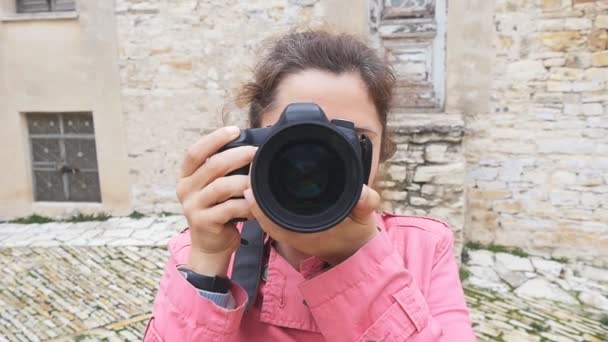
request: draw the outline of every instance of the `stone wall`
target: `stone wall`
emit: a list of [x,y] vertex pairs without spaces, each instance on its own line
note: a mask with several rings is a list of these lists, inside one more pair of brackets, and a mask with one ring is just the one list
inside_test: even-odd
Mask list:
[[[385,166],[385,178],[379,185],[386,201],[385,208],[398,213],[434,216],[447,221],[456,232],[458,252],[461,247],[463,226],[468,240],[518,247],[532,253],[579,259],[602,266],[608,265],[608,208],[601,200],[608,198],[608,5],[607,1],[547,0],[472,0],[449,3],[447,31],[446,95],[444,113],[416,114],[396,113],[389,126],[399,144],[397,154]],[[233,103],[234,92],[249,76],[259,42],[270,34],[279,34],[294,26],[313,26],[341,16],[335,14],[340,5],[337,0],[203,1],[117,0],[116,7],[122,103],[127,133],[133,209],[144,212],[181,211],[175,197],[175,181],[184,150],[202,135],[227,123],[246,127],[244,115]],[[366,33],[358,14],[355,32]],[[360,8],[368,11],[363,0],[348,9]]]
[[[345,6],[338,1],[181,1],[177,3],[156,1],[118,0],[116,10],[120,52],[119,61],[122,83],[122,102],[126,121],[133,203],[134,209],[145,212],[182,212],[175,199],[175,181],[184,150],[202,135],[224,124],[233,123],[245,128],[244,115],[233,105],[234,92],[250,75],[249,71],[255,58],[255,47],[270,33],[281,33],[295,26],[333,25],[350,32],[362,34],[367,31],[367,20],[348,26],[334,20],[336,9]],[[400,213],[436,216],[449,222],[457,233],[457,254],[460,250],[463,222],[463,155],[461,148],[463,129],[462,119],[455,116],[420,116],[416,118],[409,116],[395,116],[391,126],[399,146],[395,156],[386,166],[386,179],[380,184],[386,201],[385,208]],[[367,3],[359,1],[356,6],[362,11],[355,11],[348,17],[357,17],[357,13],[367,14]]]
[[[295,26],[333,25],[354,33],[366,32],[367,21],[348,26],[334,20],[336,9],[345,6],[338,1],[181,1],[177,3],[156,1],[118,0],[116,11],[118,27],[122,100],[127,129],[133,209],[144,212],[182,212],[175,198],[175,181],[184,150],[203,134],[228,123],[245,127],[244,114],[233,104],[234,92],[250,75],[250,69],[255,59],[255,47],[271,33],[279,34]],[[436,216],[449,222],[457,233],[458,246],[455,251],[460,252],[463,222],[463,154],[461,150],[463,123],[459,116],[396,116],[390,125],[399,145],[395,156],[386,166],[386,180],[380,184],[386,200],[385,207],[398,213]],[[357,6],[363,14],[367,13],[366,3],[359,1]]]
[[526,1],[501,0],[495,2],[493,42],[495,55],[492,68],[491,111],[487,113],[466,113],[467,204],[466,217],[466,239],[483,242],[522,247],[529,252],[546,254],[558,257],[578,258],[597,265],[608,266],[608,108],[608,2],[588,0],[560,0]]
[[283,32],[294,24],[313,25],[321,15],[319,1],[198,1],[194,0],[162,1],[118,0],[116,6],[117,28],[119,40],[119,60],[123,111],[125,116],[133,208],[143,212],[182,212],[175,197],[175,182],[184,151],[206,133],[225,124],[237,124],[241,127],[246,127],[244,111],[239,111],[234,104],[234,92],[249,76],[255,57],[255,47],[270,34]]
[[394,114],[388,125],[398,146],[395,154],[383,167],[382,180],[378,182],[384,202],[384,209],[399,214],[430,216],[446,221],[455,233],[455,254],[459,256],[463,243],[464,207],[464,174],[465,170],[463,145],[464,125],[461,115],[453,114]]

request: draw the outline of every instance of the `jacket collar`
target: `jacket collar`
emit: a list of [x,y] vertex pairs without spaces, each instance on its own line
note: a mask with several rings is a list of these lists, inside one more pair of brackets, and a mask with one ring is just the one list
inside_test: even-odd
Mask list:
[[[309,309],[306,305],[298,287],[304,281],[316,275],[324,270],[324,261],[317,257],[311,257],[301,262],[298,271],[273,248],[272,240],[267,240],[266,245],[269,249],[267,263],[264,272],[266,281],[262,281],[259,292],[257,304],[260,312],[259,321],[278,326],[320,333],[320,331]],[[384,217],[386,213],[378,213],[375,218],[378,229],[385,230]]]

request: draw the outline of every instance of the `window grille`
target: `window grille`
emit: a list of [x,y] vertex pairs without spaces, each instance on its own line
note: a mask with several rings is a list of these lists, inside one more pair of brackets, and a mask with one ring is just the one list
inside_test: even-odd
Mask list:
[[17,13],[53,12],[66,11],[71,11],[75,10],[75,0],[17,0]]
[[31,150],[35,201],[58,201],[101,202],[94,129],[92,113],[30,113],[26,114]]

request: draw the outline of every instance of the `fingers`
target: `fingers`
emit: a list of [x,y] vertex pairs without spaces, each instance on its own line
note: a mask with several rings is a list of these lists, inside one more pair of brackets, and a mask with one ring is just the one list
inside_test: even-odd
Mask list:
[[238,137],[240,133],[240,129],[235,126],[230,126],[228,127],[221,128],[203,137],[188,149],[181,168],[181,177],[188,177],[204,163],[207,158],[214,154],[217,150]]
[[244,199],[231,199],[209,208],[205,210],[201,210],[192,215],[192,221],[189,225],[200,227],[205,227],[205,230],[218,234],[224,229],[224,225],[229,221],[236,218],[242,218],[253,219],[250,210],[248,202]]
[[252,215],[259,221],[259,219],[266,219],[265,215],[262,212],[254,198],[253,191],[249,188],[243,192],[244,198],[246,201],[248,205]]
[[191,190],[198,190],[205,187],[216,179],[225,175],[246,165],[251,163],[255,155],[257,147],[251,146],[240,146],[242,147],[233,148],[214,155],[212,156],[189,177],[185,180]]
[[225,201],[231,198],[243,197],[243,193],[249,186],[249,177],[244,175],[233,175],[231,176],[221,177],[214,180],[202,189],[197,196],[199,195],[198,204],[204,207],[208,207]]
[[364,223],[370,215],[380,207],[381,202],[381,198],[377,192],[366,185],[363,185],[363,189],[359,200],[355,207],[351,212],[350,218],[359,223]]

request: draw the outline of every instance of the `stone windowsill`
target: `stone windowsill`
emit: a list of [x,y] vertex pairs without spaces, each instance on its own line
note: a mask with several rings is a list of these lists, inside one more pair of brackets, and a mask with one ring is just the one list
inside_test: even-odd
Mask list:
[[391,129],[396,133],[414,133],[424,131],[442,133],[442,132],[463,131],[464,129],[463,113],[455,112],[423,113],[408,113],[394,112],[389,115],[388,126]]
[[50,12],[28,13],[19,13],[13,14],[9,16],[4,16],[0,17],[0,22],[15,22],[26,21],[49,20],[56,20],[75,19],[79,17],[79,13],[76,11],[64,11],[62,12]]

